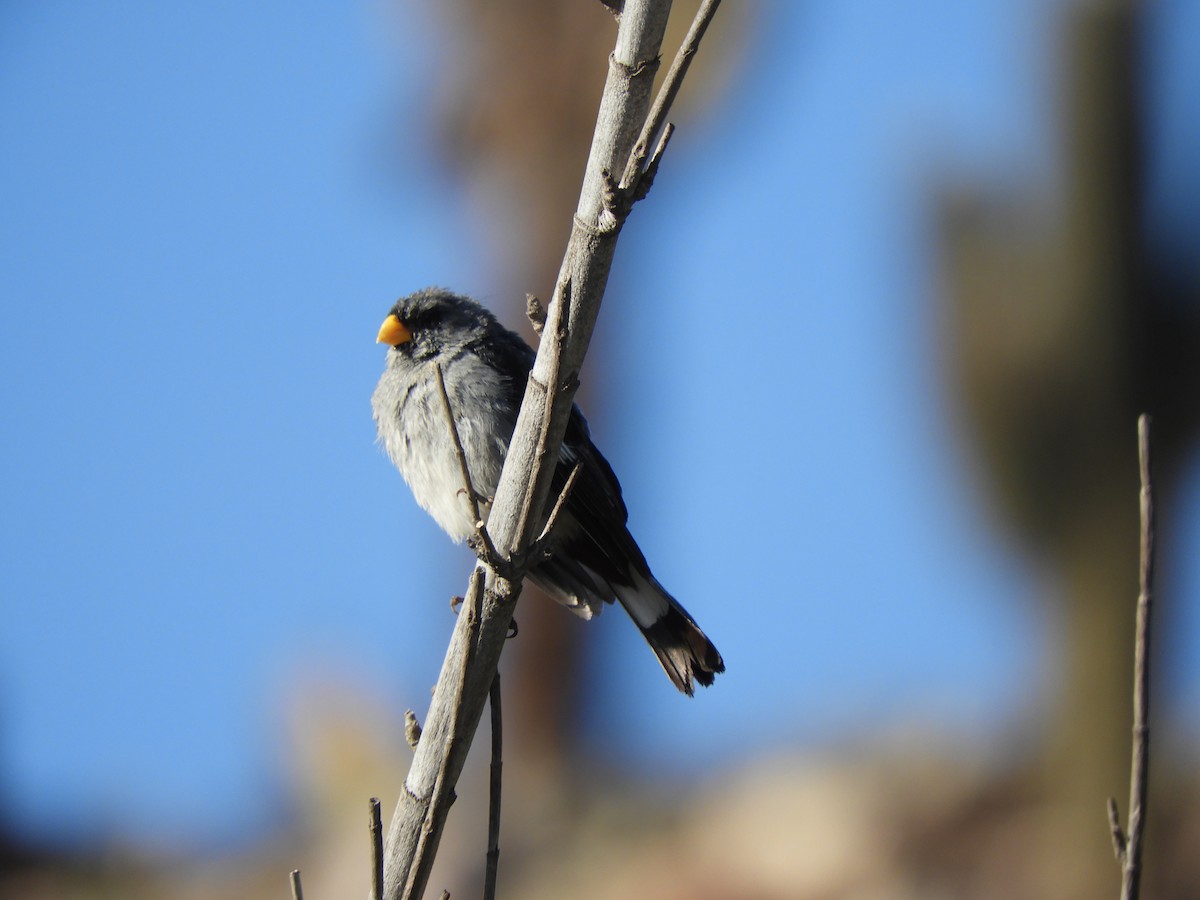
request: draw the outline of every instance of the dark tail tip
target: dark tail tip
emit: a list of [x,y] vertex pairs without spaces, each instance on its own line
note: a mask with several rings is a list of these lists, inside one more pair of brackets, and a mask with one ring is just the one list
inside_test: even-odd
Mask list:
[[725,665],[720,654],[712,643],[689,616],[676,603],[672,603],[666,614],[653,624],[641,630],[654,651],[667,675],[679,690],[689,696],[694,694],[693,680],[706,687],[712,685],[715,675],[725,671]]

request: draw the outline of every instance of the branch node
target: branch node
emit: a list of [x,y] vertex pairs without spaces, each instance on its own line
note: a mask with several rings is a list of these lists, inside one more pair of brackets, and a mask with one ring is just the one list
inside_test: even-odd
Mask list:
[[620,185],[609,169],[601,169],[601,174],[603,182],[603,189],[602,200],[604,211],[611,213],[615,216],[624,205],[623,200],[623,192]]
[[496,588],[489,588],[485,590],[485,597],[490,604],[497,606],[504,604],[511,596],[511,582],[501,576],[501,580],[497,584]]
[[478,558],[502,577],[509,580],[515,580],[520,567],[514,561],[500,555],[490,540],[485,524],[481,520],[476,522],[476,533],[466,539],[467,546],[475,553]]
[[526,314],[536,334],[540,337],[543,331],[547,316],[547,312],[541,300],[535,294],[526,293]]
[[596,225],[586,221],[577,215],[573,218],[573,227],[582,233],[594,237],[602,236],[606,232]]
[[422,732],[421,726],[413,710],[409,709],[405,711],[405,739],[411,749],[415,751],[419,743]]
[[660,165],[663,154],[675,130],[675,124],[668,122],[658,143],[645,169],[638,178],[632,196],[632,201],[635,203],[645,198],[652,186]]
[[600,210],[595,232],[600,235],[612,234],[619,230],[620,224],[627,217],[632,204],[631,197],[608,169],[603,169],[601,173],[603,184]]
[[622,174],[621,183],[628,186],[634,183],[640,176],[650,144],[662,128],[685,75],[699,47],[700,43],[720,4],[720,0],[703,0],[686,35],[665,76]]
[[1108,817],[1113,848],[1115,857],[1118,863],[1123,866],[1125,861],[1127,841],[1119,820],[1118,806],[1115,798],[1109,797],[1107,803]]

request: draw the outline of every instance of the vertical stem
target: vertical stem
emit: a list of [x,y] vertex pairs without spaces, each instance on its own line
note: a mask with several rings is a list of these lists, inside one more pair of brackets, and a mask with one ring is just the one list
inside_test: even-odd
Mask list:
[[498,872],[502,782],[502,718],[500,676],[497,671],[490,690],[489,701],[491,713],[491,756],[488,834],[488,848],[486,858],[484,900],[495,900]]
[[1150,417],[1142,414],[1138,421],[1139,466],[1140,472],[1140,544],[1139,591],[1136,617],[1134,695],[1133,748],[1130,794],[1129,832],[1123,869],[1122,900],[1137,900],[1140,893],[1141,858],[1147,802],[1147,786],[1149,755],[1150,620],[1153,594],[1155,522],[1151,475]]
[[383,838],[381,816],[381,805],[378,798],[371,798],[369,802],[369,824],[372,847],[372,877],[371,900],[383,900]]

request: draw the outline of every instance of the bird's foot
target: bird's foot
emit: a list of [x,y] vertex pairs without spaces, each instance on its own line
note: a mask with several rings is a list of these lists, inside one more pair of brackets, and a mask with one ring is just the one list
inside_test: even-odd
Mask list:
[[516,564],[510,559],[502,556],[497,550],[483,522],[477,521],[475,527],[475,533],[465,541],[478,558],[506,580],[514,581],[522,574],[524,567]]

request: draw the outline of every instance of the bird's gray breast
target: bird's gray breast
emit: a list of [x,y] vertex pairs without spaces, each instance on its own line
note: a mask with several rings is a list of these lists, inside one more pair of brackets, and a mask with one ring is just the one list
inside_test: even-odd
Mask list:
[[[462,541],[474,532],[473,516],[433,363],[399,359],[390,362],[373,395],[372,403],[380,441],[408,484],[416,500],[455,541]],[[480,510],[486,521],[517,414],[512,399],[512,384],[500,373],[469,352],[456,355],[443,354],[440,361],[455,425],[466,457],[474,489],[481,497]]]

